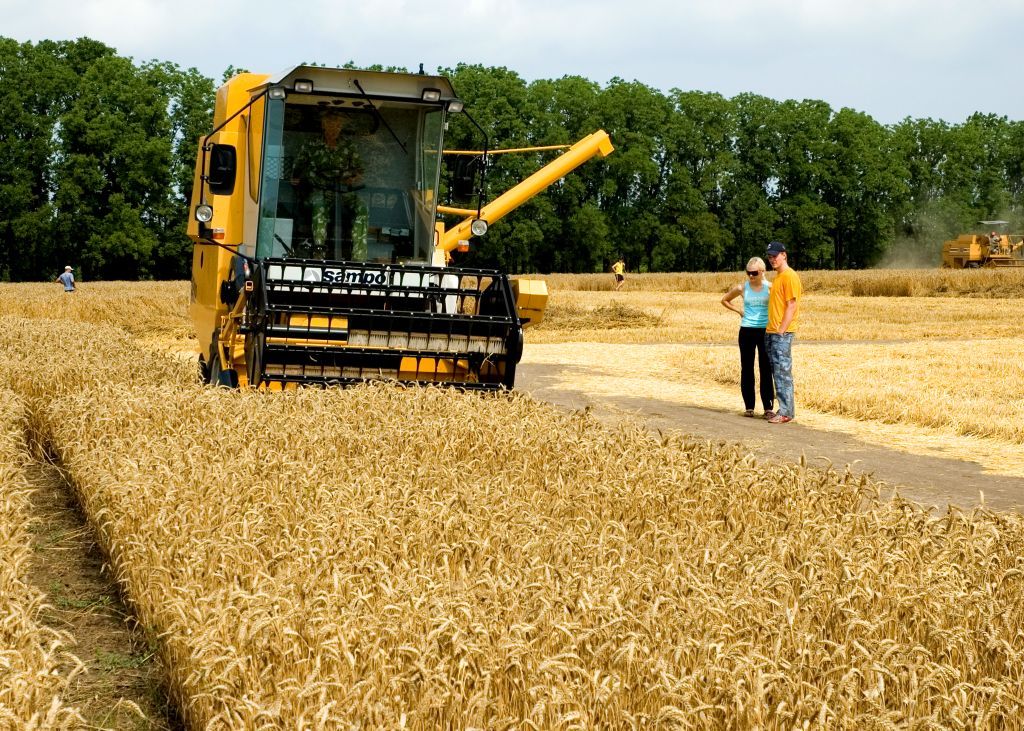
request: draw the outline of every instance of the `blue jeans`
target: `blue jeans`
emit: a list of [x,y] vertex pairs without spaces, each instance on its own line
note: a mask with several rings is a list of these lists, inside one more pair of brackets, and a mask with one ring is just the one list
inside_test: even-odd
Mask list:
[[792,370],[792,345],[794,338],[794,333],[777,334],[769,333],[765,335],[768,355],[771,364],[778,406],[776,412],[791,418],[795,417],[794,384]]

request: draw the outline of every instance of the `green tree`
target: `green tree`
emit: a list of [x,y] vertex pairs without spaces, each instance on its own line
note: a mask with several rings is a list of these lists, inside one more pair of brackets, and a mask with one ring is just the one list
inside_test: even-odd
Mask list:
[[653,267],[653,252],[659,241],[658,237],[670,168],[666,147],[665,135],[672,112],[671,101],[656,90],[637,82],[627,82],[617,78],[611,81],[600,96],[601,123],[617,148],[604,164],[605,177],[599,191],[602,210],[606,213],[611,232],[612,256],[622,256],[630,270],[647,269]]
[[[606,163],[599,158],[588,161],[528,204],[522,215],[536,222],[544,237],[536,244],[536,267],[543,271],[559,270],[590,271],[603,269],[610,256],[607,217],[601,212],[606,203],[601,194]],[[600,128],[600,86],[579,77],[567,76],[554,81],[533,82],[528,89],[531,98],[530,109],[536,116],[530,120],[531,129],[535,131],[533,142],[538,145],[573,144]],[[590,241],[592,249],[569,255],[567,251],[576,249],[582,242],[581,221],[594,221],[597,227]],[[539,167],[552,159],[553,153],[537,153],[534,166]],[[585,206],[593,209],[591,213],[577,215]]]
[[[460,64],[454,69],[441,69],[440,73],[448,76],[461,99],[465,102],[467,114],[456,115],[450,121],[446,145],[447,149],[482,150],[485,145],[490,149],[527,147],[532,144],[527,120],[535,116],[530,108],[526,84],[518,74],[502,67]],[[505,225],[493,226],[482,240],[474,240],[475,247],[469,255],[459,257],[459,263],[469,266],[500,266],[516,257],[509,249],[522,247],[523,236],[516,241],[505,241],[513,230],[509,225],[513,221],[504,221]],[[536,169],[533,159],[524,155],[509,154],[490,156],[486,175],[487,187],[484,203],[507,190]],[[486,140],[477,125],[487,134]]]
[[[60,185],[54,199],[56,207],[55,236],[67,252],[81,247],[81,264],[94,278],[131,279],[153,275],[153,252],[158,239],[152,232],[164,223],[159,217],[171,185],[171,129],[167,113],[169,98],[154,81],[123,57],[98,58],[80,78],[80,93],[60,120],[62,130],[59,169]],[[104,239],[120,226],[124,227],[116,249]]]
[[1008,122],[1007,138],[1008,142],[1005,152],[1006,158],[1007,187],[1010,199],[1010,209],[1008,213],[1012,229],[1017,231],[1024,230],[1024,121]]
[[58,141],[64,131],[58,121],[77,97],[79,76],[97,59],[113,56],[113,49],[87,38],[74,41],[43,41],[35,45],[0,38],[0,109],[0,159],[5,160],[0,172],[0,250],[3,254],[0,264],[0,278],[17,280],[55,276],[75,251],[64,247],[55,241],[53,199],[61,185],[55,165],[59,155]]
[[665,241],[660,242],[657,268],[677,268],[718,269],[728,260],[734,260],[735,238],[726,221],[727,209],[726,191],[736,175],[739,165],[731,142],[735,139],[735,122],[732,104],[718,94],[674,90],[671,95],[674,107],[666,132],[668,182],[662,220],[674,223],[683,235],[669,239],[685,245],[670,258]]
[[601,94],[601,86],[580,76],[565,76],[556,80],[540,80],[532,82],[528,88],[529,105],[535,116],[529,120],[532,138],[540,145],[573,143],[599,128],[601,124],[599,103]]
[[968,140],[967,144],[974,167],[973,200],[974,207],[980,216],[987,218],[1002,217],[1009,209],[1011,199],[1008,161],[1011,143],[1010,128],[1006,117],[976,113],[969,117],[961,127],[962,135]]
[[782,103],[775,110],[775,128],[778,132],[779,158],[777,193],[774,207],[780,217],[776,236],[785,243],[790,252],[790,262],[799,267],[829,268],[833,266],[834,244],[831,234],[835,225],[835,211],[822,196],[828,173],[826,159],[828,146],[825,135],[831,116],[831,109],[825,102],[810,100],[799,102],[790,100]]
[[52,155],[53,120],[46,114],[55,103],[49,90],[40,88],[42,82],[52,74],[53,58],[37,52],[31,44],[21,44],[3,37],[0,41],[0,77],[4,82],[0,87],[0,156],[5,162],[0,168],[0,264],[0,280],[21,279],[34,275],[52,255],[50,247],[50,225],[49,194],[52,189],[50,160]]
[[[223,71],[220,83],[224,84],[236,75],[244,73],[250,73],[249,69],[234,66],[229,64],[227,68]],[[346,69],[351,66],[346,65]]]
[[907,170],[906,197],[893,215],[901,246],[909,246],[919,251],[931,253],[930,260],[935,260],[940,242],[961,232],[977,230],[979,220],[1011,215],[1014,206],[1012,172],[1014,151],[1013,126],[1004,119],[983,115],[974,115],[963,124],[953,126],[941,121],[907,119],[891,128],[892,145]]
[[597,272],[606,268],[606,263],[613,258],[613,251],[609,236],[609,229],[604,214],[592,203],[586,203],[568,214],[560,246],[556,253],[554,269],[558,271],[585,272]]
[[153,62],[143,66],[140,71],[144,80],[158,89],[168,102],[167,114],[169,123],[171,152],[169,173],[170,183],[162,200],[154,203],[147,218],[157,239],[153,254],[152,272],[154,276],[173,279],[188,278],[190,274],[192,244],[185,234],[191,203],[194,172],[200,139],[212,130],[213,108],[215,91],[212,80],[203,76],[194,68],[183,71],[174,64]]
[[741,94],[731,100],[732,106],[734,137],[732,147],[736,162],[735,173],[725,183],[725,218],[736,242],[734,258],[728,264],[737,269],[743,268],[751,256],[762,256],[767,243],[776,237],[779,226],[779,214],[775,207],[777,201],[782,140],[782,133],[776,128],[779,103],[766,97],[750,94]]
[[[610,158],[591,160],[493,226],[458,263],[524,271],[603,271],[621,254],[631,270],[740,268],[773,237],[787,242],[797,267],[866,266],[909,243],[933,254],[941,239],[975,227],[978,219],[1007,218],[1018,228],[1024,223],[1024,123],[989,114],[974,114],[961,124],[909,119],[887,128],[854,109],[834,112],[823,101],[777,101],[749,93],[726,99],[717,94],[674,89],[668,96],[641,83],[616,78],[603,87],[578,75],[528,83],[508,68],[463,64],[440,72],[449,75],[470,113],[451,118],[447,148],[483,149],[485,142],[490,149],[569,144],[601,127],[608,131],[617,150]],[[198,140],[211,129],[214,92],[212,80],[158,60],[138,66],[103,44],[87,39],[29,44],[0,37],[0,156],[0,279],[51,277],[67,262],[83,268],[89,278],[184,277],[188,275],[190,244],[185,236]],[[491,155],[485,203],[530,175],[557,152]]]
[[907,118],[890,128],[891,144],[903,163],[907,174],[905,181],[906,191],[901,208],[896,214],[897,234],[915,240],[926,233],[923,212],[932,208],[941,200],[943,193],[941,166],[945,157],[945,138],[950,132],[947,124],[929,119],[913,119]]
[[837,268],[873,265],[892,244],[895,237],[893,213],[906,193],[907,171],[898,155],[893,154],[888,131],[867,115],[844,107],[831,119],[827,128],[828,143],[826,173],[823,187],[824,199],[834,212],[831,236],[834,247],[832,261]]

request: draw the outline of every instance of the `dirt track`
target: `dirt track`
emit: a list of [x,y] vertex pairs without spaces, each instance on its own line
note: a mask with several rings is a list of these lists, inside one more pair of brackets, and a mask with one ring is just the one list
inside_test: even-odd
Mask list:
[[[951,503],[968,509],[979,505],[979,491],[983,492],[986,507],[1024,512],[1024,479],[984,474],[978,464],[961,460],[921,456],[869,444],[845,434],[809,428],[798,421],[784,425],[771,425],[761,419],[744,418],[736,413],[696,407],[661,399],[589,393],[585,390],[587,367],[575,364],[555,365],[525,362],[519,365],[516,388],[540,399],[570,409],[592,408],[597,416],[608,419],[639,418],[652,429],[665,430],[673,429],[711,439],[719,439],[743,443],[760,457],[797,460],[804,454],[810,464],[850,465],[853,472],[869,474],[895,488],[904,496],[929,505],[944,506]],[[567,376],[580,375],[570,380],[583,385],[579,388],[565,388]]]
[[35,462],[27,472],[33,487],[33,555],[28,577],[47,600],[41,619],[47,624],[70,633],[76,644],[69,649],[85,664],[85,671],[73,680],[63,697],[64,702],[78,709],[91,729],[164,731],[183,728],[165,694],[165,672],[152,647],[122,600],[93,530],[79,510],[72,489],[59,469],[48,463]]

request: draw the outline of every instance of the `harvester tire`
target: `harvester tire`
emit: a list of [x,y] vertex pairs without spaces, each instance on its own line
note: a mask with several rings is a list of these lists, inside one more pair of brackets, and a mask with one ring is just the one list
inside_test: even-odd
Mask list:
[[251,332],[246,334],[245,343],[245,348],[247,372],[247,376],[250,386],[257,387],[261,384],[262,380],[261,376],[262,368],[261,356],[265,342],[265,334],[261,332]]
[[222,386],[234,389],[238,389],[238,377],[236,372],[232,369],[222,370],[220,359],[217,347],[217,341],[219,337],[219,331],[215,331],[210,352],[210,363],[208,369],[208,384],[215,386]]
[[209,351],[208,364],[205,370],[207,384],[212,385],[216,385],[218,380],[220,369],[220,361],[218,353],[217,344],[219,333],[215,329]]

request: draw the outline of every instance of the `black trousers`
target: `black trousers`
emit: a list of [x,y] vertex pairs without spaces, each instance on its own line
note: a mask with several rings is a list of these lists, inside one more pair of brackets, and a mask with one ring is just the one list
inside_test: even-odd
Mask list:
[[746,409],[755,409],[755,381],[754,370],[755,350],[757,355],[759,375],[760,395],[765,412],[773,409],[775,395],[771,364],[766,351],[765,340],[765,328],[740,327],[738,341],[740,351],[741,369],[741,391]]

